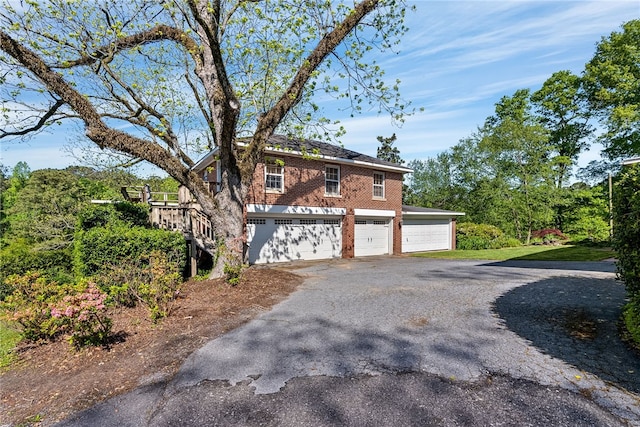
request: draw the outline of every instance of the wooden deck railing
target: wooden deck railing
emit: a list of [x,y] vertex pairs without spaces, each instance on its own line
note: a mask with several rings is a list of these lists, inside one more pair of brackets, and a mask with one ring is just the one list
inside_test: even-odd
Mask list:
[[213,228],[210,220],[197,207],[191,206],[171,206],[156,204],[158,202],[151,202],[151,220],[152,224],[160,228],[170,230],[181,231],[188,237],[192,237],[201,240],[214,240]]

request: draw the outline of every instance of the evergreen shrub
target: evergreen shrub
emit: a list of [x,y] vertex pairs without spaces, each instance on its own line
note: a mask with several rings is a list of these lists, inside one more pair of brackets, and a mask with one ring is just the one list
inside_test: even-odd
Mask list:
[[463,223],[459,223],[456,231],[457,249],[466,250],[497,249],[507,247],[519,246],[521,244],[517,239],[507,237],[502,230],[495,226],[487,224]]
[[98,227],[76,233],[74,245],[74,267],[77,275],[87,277],[106,272],[112,266],[127,262],[136,261],[157,251],[167,254],[171,254],[171,258],[176,264],[180,272],[185,270],[187,258],[187,247],[184,237],[181,233],[159,229],[154,229],[130,226],[125,224],[119,224],[114,226]]
[[613,192],[614,196],[614,229],[612,241],[613,246],[617,253],[617,275],[624,282],[629,301],[624,310],[624,322],[626,327],[635,341],[640,345],[640,165],[625,166],[619,176]]

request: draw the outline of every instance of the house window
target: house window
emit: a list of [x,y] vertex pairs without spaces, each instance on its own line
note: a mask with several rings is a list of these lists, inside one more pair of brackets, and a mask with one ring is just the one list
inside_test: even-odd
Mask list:
[[373,198],[385,198],[385,177],[384,173],[380,172],[373,172]]
[[275,224],[278,225],[291,225],[293,224],[293,220],[291,219],[275,219]]
[[325,166],[325,194],[328,195],[336,196],[340,195],[340,170],[339,166]]
[[284,190],[283,182],[284,184],[284,170],[283,161],[280,159],[269,159],[265,164],[265,187],[266,191],[271,192],[277,192],[282,193]]
[[248,218],[247,220],[247,224],[260,225],[265,225],[266,223],[266,219],[262,218]]
[[299,221],[300,225],[314,225],[317,223],[316,219],[300,219]]

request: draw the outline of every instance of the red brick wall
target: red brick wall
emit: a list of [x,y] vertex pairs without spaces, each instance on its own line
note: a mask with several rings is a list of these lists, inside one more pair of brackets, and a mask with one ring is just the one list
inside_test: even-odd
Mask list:
[[[355,165],[335,164],[321,160],[309,160],[296,157],[289,157],[281,156],[284,163],[284,193],[266,193],[264,188],[265,174],[263,165],[258,165],[254,174],[254,182],[247,198],[247,203],[258,204],[329,207],[346,208],[347,214],[343,220],[343,257],[353,257],[354,221],[354,209],[394,210],[396,214],[393,223],[393,254],[401,254],[401,231],[399,223],[402,217],[402,174],[393,172],[365,168]],[[340,196],[325,196],[325,184],[324,171],[327,164],[340,166]],[[385,172],[385,200],[373,198],[373,172]]]

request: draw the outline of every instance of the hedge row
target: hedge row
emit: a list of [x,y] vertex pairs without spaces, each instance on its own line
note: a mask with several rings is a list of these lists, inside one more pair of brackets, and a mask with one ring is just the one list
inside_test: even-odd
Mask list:
[[75,237],[74,248],[74,266],[76,274],[87,277],[104,272],[106,267],[117,265],[126,260],[138,260],[144,256],[148,256],[156,250],[166,254],[172,254],[172,259],[177,261],[178,265],[182,266],[186,265],[187,255],[187,250],[184,238],[180,233],[157,229],[150,229],[139,227],[134,227],[124,224],[119,224],[112,226],[98,227],[85,231],[78,232]]
[[614,189],[614,222],[613,245],[617,252],[617,260],[618,275],[625,285],[630,302],[624,307],[624,320],[627,328],[634,340],[640,344],[640,165],[624,166]]

